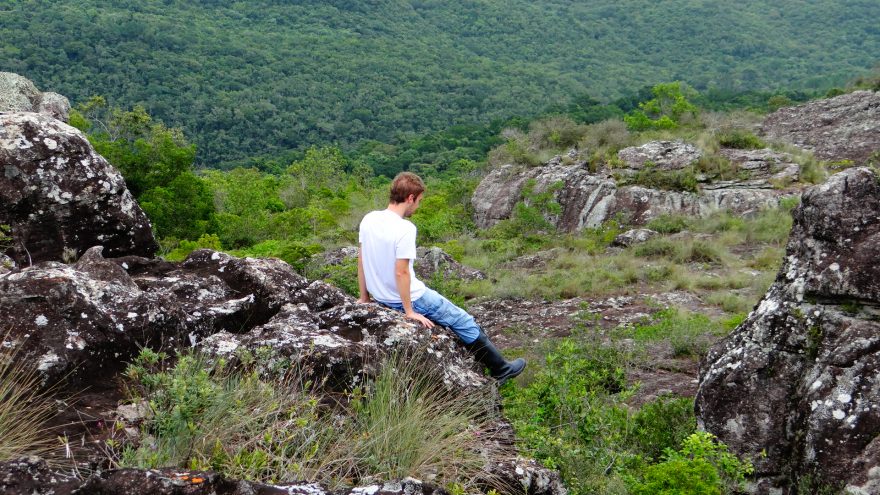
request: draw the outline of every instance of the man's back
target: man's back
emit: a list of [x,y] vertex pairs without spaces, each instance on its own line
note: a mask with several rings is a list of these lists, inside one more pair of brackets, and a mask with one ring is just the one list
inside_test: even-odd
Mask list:
[[395,278],[395,263],[397,259],[410,259],[409,268],[411,281],[410,286],[411,300],[416,300],[424,293],[425,285],[416,278],[412,267],[416,254],[416,226],[390,210],[380,210],[368,213],[361,222],[359,236],[364,272],[368,291],[377,301],[388,303],[400,303],[401,299],[397,289]]

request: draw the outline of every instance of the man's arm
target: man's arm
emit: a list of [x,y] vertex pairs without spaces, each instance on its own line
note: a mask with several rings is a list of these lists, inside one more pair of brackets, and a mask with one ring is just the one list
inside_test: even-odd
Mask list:
[[358,272],[358,276],[359,292],[360,296],[357,302],[364,303],[371,303],[371,298],[368,292],[366,285],[364,270],[363,265],[362,251],[362,247],[359,245],[358,258],[358,262],[357,266]]
[[412,306],[410,288],[411,280],[409,270],[409,259],[397,259],[395,263],[395,279],[397,288],[400,295],[406,318],[421,322],[426,328],[434,328],[435,324],[422,315],[415,312]]

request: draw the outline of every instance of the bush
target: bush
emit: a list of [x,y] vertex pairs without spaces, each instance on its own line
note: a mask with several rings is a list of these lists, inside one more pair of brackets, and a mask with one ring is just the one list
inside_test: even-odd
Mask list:
[[635,184],[650,188],[657,189],[678,191],[697,192],[698,188],[695,172],[692,166],[677,170],[658,170],[651,162],[646,162],[643,168],[631,176],[619,174],[614,176],[620,185]]
[[766,147],[766,143],[752,133],[744,130],[731,130],[718,135],[719,144],[724,147],[742,149],[760,149]]
[[312,255],[322,251],[323,248],[318,244],[314,244],[297,241],[267,240],[246,248],[234,251],[230,251],[230,254],[241,257],[248,257],[267,258],[271,257],[280,259],[286,262],[299,272],[302,272],[306,264]]
[[686,217],[678,215],[668,214],[663,214],[649,221],[646,226],[648,228],[663,234],[671,234],[680,232],[688,227],[688,221]]

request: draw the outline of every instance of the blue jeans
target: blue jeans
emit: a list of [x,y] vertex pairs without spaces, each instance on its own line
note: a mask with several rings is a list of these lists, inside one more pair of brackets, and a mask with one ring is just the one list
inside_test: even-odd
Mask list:
[[[426,288],[425,293],[417,300],[412,302],[413,310],[435,323],[450,328],[466,344],[474,342],[478,337],[481,330],[471,315],[451,302],[446,298],[430,288]],[[403,312],[403,306],[399,303],[381,303],[391,308]]]

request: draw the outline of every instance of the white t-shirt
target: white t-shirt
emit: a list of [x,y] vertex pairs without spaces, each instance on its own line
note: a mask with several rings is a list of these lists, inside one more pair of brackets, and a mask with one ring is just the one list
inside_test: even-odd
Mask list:
[[413,223],[386,209],[367,213],[360,224],[359,235],[364,273],[368,292],[379,302],[400,304],[402,302],[397,289],[395,274],[395,263],[397,259],[408,259],[410,276],[410,300],[415,301],[425,293],[425,284],[416,278],[413,268],[413,262],[416,257],[416,240],[417,228]]

